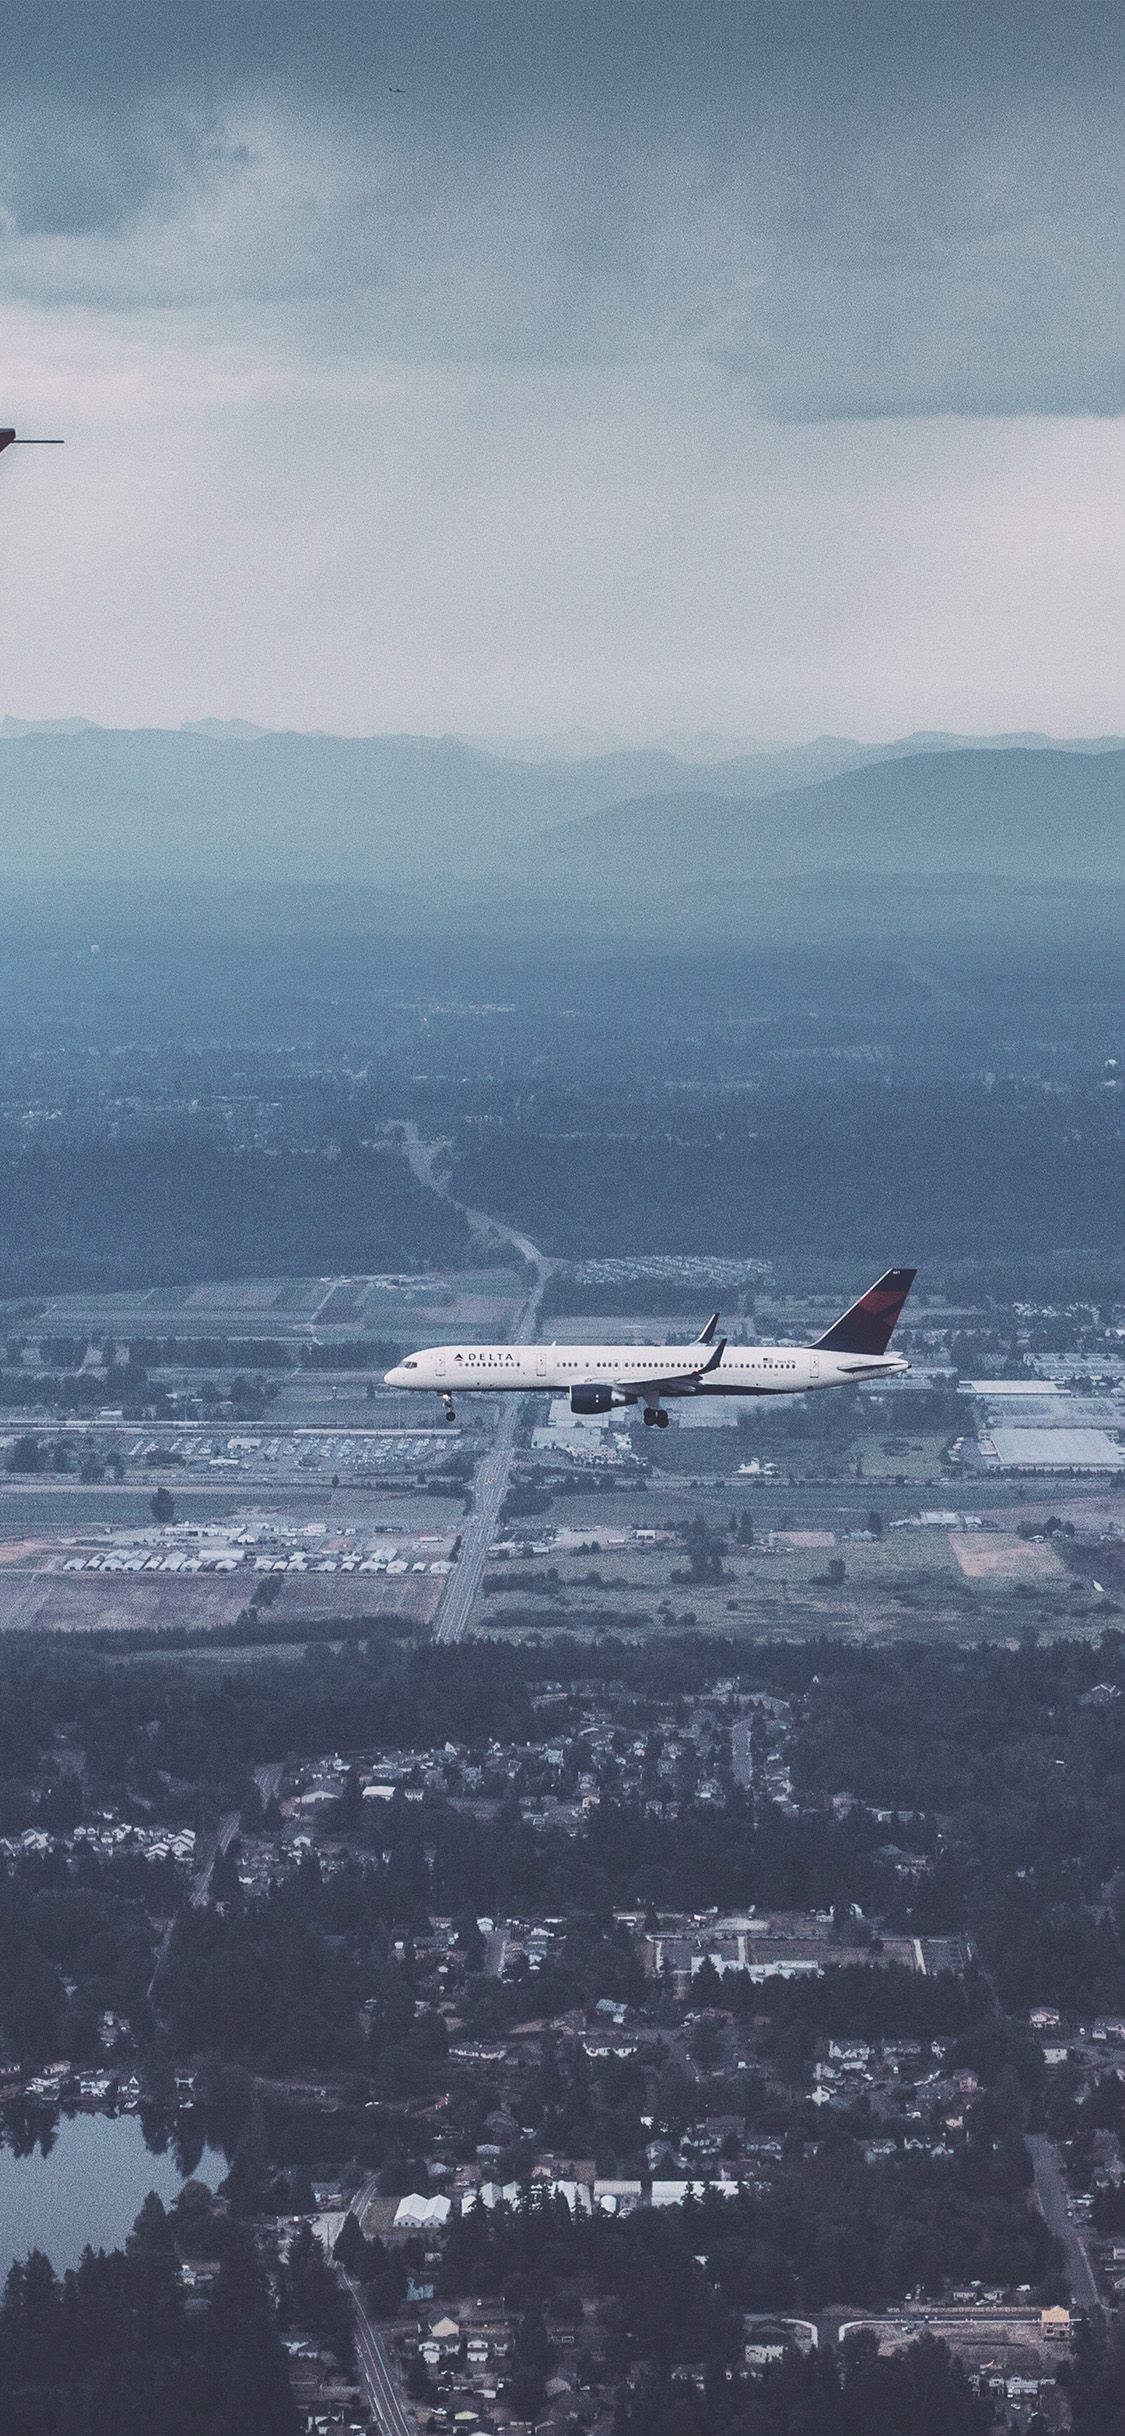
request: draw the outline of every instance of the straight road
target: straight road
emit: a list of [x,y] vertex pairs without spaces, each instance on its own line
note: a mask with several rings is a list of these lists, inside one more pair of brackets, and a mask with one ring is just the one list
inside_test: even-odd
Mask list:
[[351,2203],[351,2212],[355,2215],[362,2233],[367,2234],[366,2216],[368,2210],[378,2195],[378,2176],[373,2173],[366,2177],[353,2196]]
[[390,2360],[382,2337],[367,2315],[361,2292],[351,2277],[345,2279],[355,2307],[355,2330],[357,2358],[373,2413],[382,2436],[416,2436],[415,2424],[404,2409]]
[[473,1511],[462,1529],[460,1557],[450,1577],[439,1611],[433,1638],[442,1643],[458,1642],[464,1633],[496,1531],[509,1480],[522,1397],[505,1396],[491,1446],[479,1464],[473,1486]]
[[1067,2212],[1067,2194],[1057,2150],[1045,2135],[1031,2135],[1027,2143],[1032,2158],[1038,2204],[1049,2229],[1058,2237],[1064,2248],[1073,2306],[1084,2310],[1097,2311],[1101,2306],[1096,2282],[1085,2243],[1077,2225]]
[[205,1853],[205,1857],[194,1878],[190,1898],[191,1905],[200,1909],[207,1902],[213,1868],[220,1852],[225,1853],[239,1831],[240,1819],[237,1810],[224,1815],[217,1831]]
[[751,1741],[751,1722],[747,1719],[739,1719],[732,1725],[732,1772],[735,1784],[741,1789],[751,1789],[754,1781],[754,1766]]
[[[499,1415],[491,1445],[478,1466],[473,1488],[473,1510],[462,1531],[461,1554],[448,1583],[437,1617],[434,1638],[443,1644],[458,1642],[465,1631],[496,1530],[507,1490],[523,1396],[501,1395]],[[423,1142],[412,1122],[401,1127],[404,1153],[419,1183],[460,1210],[476,1234],[485,1240],[498,1238],[510,1244],[533,1273],[532,1284],[513,1326],[512,1342],[531,1341],[552,1262],[526,1235],[455,1199],[435,1173],[436,1146]]]
[[501,1922],[485,1937],[485,1974],[500,1979],[503,1975],[507,1944],[506,1924]]
[[[193,1907],[200,1908],[206,1903],[212,1871],[219,1852],[227,1849],[240,1828],[239,1812],[232,1812],[224,1815],[214,1836],[204,1850],[204,1856],[193,1878],[188,1900]],[[150,2006],[154,2006],[154,1994],[169,1950],[179,1914],[168,1922],[160,1942],[146,1993]],[[273,1773],[264,1770],[256,1772],[260,1775]]]

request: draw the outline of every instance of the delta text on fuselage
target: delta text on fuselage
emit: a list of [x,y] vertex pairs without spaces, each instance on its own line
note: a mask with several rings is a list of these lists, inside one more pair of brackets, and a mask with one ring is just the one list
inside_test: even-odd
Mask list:
[[891,1337],[917,1272],[897,1267],[888,1271],[812,1345],[732,1346],[716,1335],[719,1314],[713,1314],[692,1345],[629,1346],[554,1344],[431,1347],[412,1354],[385,1374],[387,1386],[439,1394],[450,1419],[454,1418],[454,1394],[508,1392],[568,1393],[575,1414],[600,1415],[620,1406],[643,1404],[645,1423],[667,1425],[666,1401],[697,1395],[757,1396],[804,1392],[899,1374],[910,1368],[905,1358],[889,1351]]

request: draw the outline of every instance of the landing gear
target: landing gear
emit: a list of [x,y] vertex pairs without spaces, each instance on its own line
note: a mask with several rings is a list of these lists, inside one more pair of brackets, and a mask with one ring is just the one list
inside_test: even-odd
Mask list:
[[658,1426],[665,1429],[669,1424],[670,1417],[667,1411],[661,1408],[656,1411],[655,1416],[655,1420]]
[[644,1409],[644,1422],[646,1426],[655,1425],[661,1427],[667,1427],[669,1422],[669,1414],[661,1408],[646,1405]]
[[456,1418],[452,1395],[447,1392],[443,1392],[442,1399],[445,1421],[450,1424],[455,1423]]

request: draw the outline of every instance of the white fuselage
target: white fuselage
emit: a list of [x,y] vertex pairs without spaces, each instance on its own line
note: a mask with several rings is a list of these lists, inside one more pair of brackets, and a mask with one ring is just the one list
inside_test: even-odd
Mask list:
[[901,1374],[910,1368],[903,1356],[836,1353],[796,1346],[725,1346],[716,1365],[704,1372],[709,1350],[706,1345],[503,1345],[445,1346],[417,1351],[384,1375],[387,1386],[451,1396],[472,1392],[542,1392],[554,1395],[594,1386],[612,1391],[614,1402],[656,1401],[687,1395],[759,1395],[801,1392]]

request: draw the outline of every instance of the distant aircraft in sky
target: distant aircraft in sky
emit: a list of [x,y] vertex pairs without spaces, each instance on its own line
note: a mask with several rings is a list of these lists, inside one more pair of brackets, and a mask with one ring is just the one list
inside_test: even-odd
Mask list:
[[13,427],[0,428],[0,452],[13,444],[26,445],[64,445],[63,440],[55,438],[26,438],[18,434]]
[[614,1408],[643,1404],[645,1424],[668,1426],[665,1399],[704,1395],[760,1396],[802,1392],[904,1373],[910,1363],[887,1349],[917,1271],[912,1268],[891,1268],[812,1345],[728,1346],[726,1339],[714,1340],[719,1314],[713,1314],[694,1343],[684,1346],[542,1345],[438,1346],[411,1354],[384,1375],[388,1387],[439,1393],[449,1420],[455,1419],[454,1392],[568,1392],[574,1414],[602,1415]]

